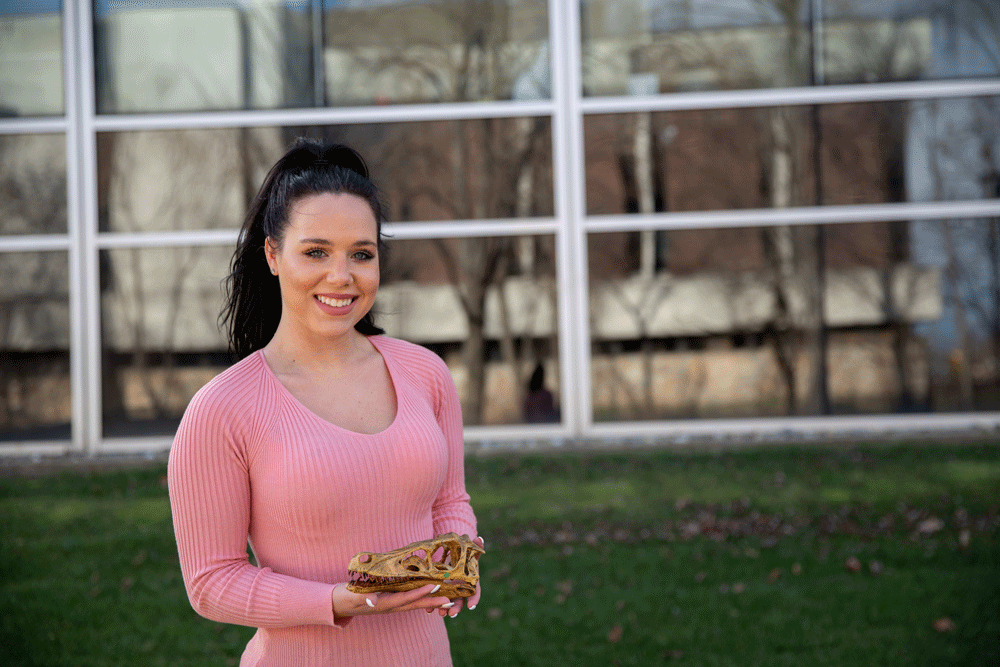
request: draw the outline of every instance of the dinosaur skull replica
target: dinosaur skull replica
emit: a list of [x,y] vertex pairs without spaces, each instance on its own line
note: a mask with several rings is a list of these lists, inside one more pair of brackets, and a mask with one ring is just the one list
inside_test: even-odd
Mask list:
[[433,539],[416,542],[395,550],[384,553],[372,553],[362,552],[355,555],[349,565],[350,581],[346,587],[356,593],[392,591],[407,591],[429,584],[440,584],[440,591],[434,594],[451,598],[468,597],[474,594],[479,577],[478,560],[485,551],[468,537],[453,532],[440,535]]

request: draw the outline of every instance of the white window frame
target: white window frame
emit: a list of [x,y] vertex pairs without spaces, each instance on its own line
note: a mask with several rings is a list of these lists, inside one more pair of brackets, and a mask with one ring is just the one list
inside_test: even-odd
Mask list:
[[238,230],[129,233],[97,231],[97,132],[396,122],[403,121],[545,116],[551,119],[554,180],[554,216],[541,218],[421,222],[385,225],[389,236],[401,239],[546,234],[555,236],[562,422],[548,425],[468,426],[464,432],[471,447],[483,450],[530,445],[557,446],[573,442],[682,443],[696,439],[745,442],[930,435],[949,433],[996,433],[1000,426],[1000,412],[976,413],[599,422],[593,420],[587,240],[589,233],[654,229],[704,229],[768,224],[832,224],[868,221],[1000,217],[999,199],[673,213],[591,216],[586,213],[583,121],[593,114],[1000,96],[1000,78],[907,82],[670,94],[644,97],[582,97],[580,10],[575,0],[549,0],[550,55],[553,87],[551,100],[535,101],[133,115],[96,115],[92,4],[84,0],[66,0],[63,9],[64,115],[57,118],[0,119],[0,134],[63,133],[66,141],[68,230],[63,234],[0,237],[0,252],[63,251],[69,256],[70,362],[72,400],[72,424],[70,441],[19,441],[0,444],[0,455],[160,453],[169,448],[171,437],[105,438],[102,424],[99,252],[106,249],[234,244]]

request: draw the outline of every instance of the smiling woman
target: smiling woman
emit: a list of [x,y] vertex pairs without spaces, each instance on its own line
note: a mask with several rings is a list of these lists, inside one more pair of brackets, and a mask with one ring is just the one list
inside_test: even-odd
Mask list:
[[[214,620],[259,628],[244,653],[243,665],[451,665],[450,650],[443,618],[477,606],[480,590],[450,599],[431,584],[403,592],[353,592],[347,588],[350,558],[357,552],[383,552],[445,533],[475,536],[476,522],[465,488],[461,411],[455,386],[443,361],[427,349],[383,335],[370,314],[378,288],[382,207],[364,161],[350,147],[299,140],[269,173],[249,211],[233,259],[228,302],[222,318],[229,324],[230,346],[240,361],[200,390],[186,410],[169,456],[168,483],[182,572],[190,600],[198,613]],[[246,548],[249,539],[259,567],[250,563]]]

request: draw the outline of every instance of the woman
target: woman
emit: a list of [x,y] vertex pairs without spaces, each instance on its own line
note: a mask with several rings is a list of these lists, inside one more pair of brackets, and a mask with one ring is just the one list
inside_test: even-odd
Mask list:
[[[182,572],[190,601],[198,613],[213,620],[258,627],[241,660],[242,666],[383,665],[451,665],[444,618],[476,606],[480,592],[465,600],[436,596],[433,585],[407,592],[358,595],[346,590],[348,562],[357,551],[383,552],[446,532],[476,536],[476,521],[464,486],[462,422],[455,386],[441,358],[421,347],[381,335],[370,313],[379,285],[382,207],[364,161],[352,149],[300,140],[272,167],[248,213],[233,260],[223,318],[238,362],[199,391],[188,406],[171,449],[168,468],[169,492]],[[257,565],[247,557],[248,539]]]

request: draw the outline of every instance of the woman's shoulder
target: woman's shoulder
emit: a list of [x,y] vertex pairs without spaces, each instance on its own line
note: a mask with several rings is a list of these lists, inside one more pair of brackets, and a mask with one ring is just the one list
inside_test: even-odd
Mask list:
[[384,335],[371,336],[373,343],[382,355],[412,373],[432,378],[451,378],[450,371],[442,358],[437,354],[429,349],[418,344]]
[[187,409],[219,411],[227,412],[244,410],[257,400],[264,370],[264,361],[260,352],[255,352],[219,373],[195,393]]

